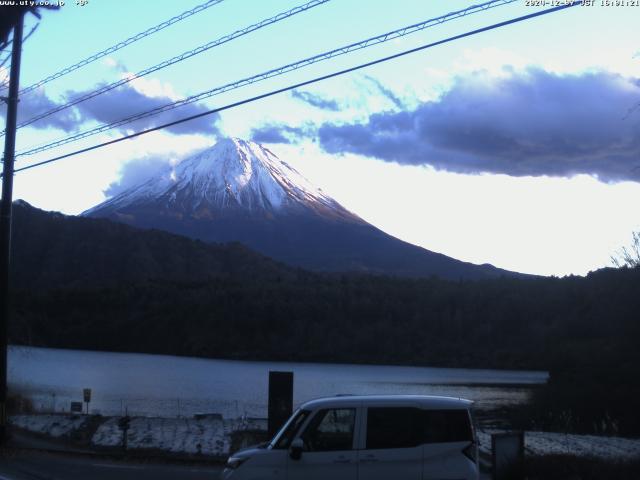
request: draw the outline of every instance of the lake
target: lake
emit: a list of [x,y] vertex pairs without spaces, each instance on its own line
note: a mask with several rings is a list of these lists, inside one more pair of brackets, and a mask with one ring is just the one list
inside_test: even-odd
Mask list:
[[396,366],[240,361],[128,353],[117,353],[10,346],[8,352],[8,381],[10,389],[31,399],[38,411],[69,411],[71,401],[82,401],[82,388],[92,388],[90,411],[107,415],[128,414],[171,417],[190,416],[196,413],[220,413],[227,419],[244,415],[263,418],[267,416],[268,371],[294,371],[294,406],[313,398],[338,394],[427,394],[460,397],[475,400],[482,411],[525,401],[531,386],[543,384],[548,380],[548,372],[475,369],[462,369]]

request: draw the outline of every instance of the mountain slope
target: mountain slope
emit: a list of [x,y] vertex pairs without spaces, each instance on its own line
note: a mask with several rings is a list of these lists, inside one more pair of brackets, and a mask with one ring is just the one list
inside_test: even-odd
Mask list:
[[354,271],[417,277],[433,275],[451,279],[467,278],[477,279],[514,274],[488,265],[476,265],[464,262],[406,243],[387,234],[366,222],[312,185],[292,167],[261,145],[237,139],[224,139],[211,148],[178,164],[174,171],[157,176],[137,185],[83,213],[84,216],[108,218],[144,228],[156,228],[206,241],[221,242],[238,241],[263,254],[289,264],[319,271]]
[[200,282],[215,279],[237,279],[241,282],[248,277],[261,279],[266,282],[287,279],[293,275],[290,268],[254,252],[239,244],[215,245],[156,230],[145,231],[107,220],[68,216],[55,212],[47,212],[33,207],[22,201],[16,201],[13,210],[12,255],[12,281],[15,289],[80,288],[101,288],[145,283],[150,280]]

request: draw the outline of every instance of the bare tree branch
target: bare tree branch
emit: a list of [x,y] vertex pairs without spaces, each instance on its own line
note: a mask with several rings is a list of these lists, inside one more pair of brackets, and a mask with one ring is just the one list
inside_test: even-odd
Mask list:
[[631,245],[627,247],[623,247],[610,257],[615,267],[629,267],[631,268],[640,267],[640,231],[632,232],[632,240]]

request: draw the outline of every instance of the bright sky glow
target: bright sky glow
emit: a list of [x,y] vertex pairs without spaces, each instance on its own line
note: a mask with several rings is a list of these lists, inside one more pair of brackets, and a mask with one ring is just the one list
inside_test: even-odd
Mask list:
[[[631,240],[631,231],[640,229],[640,182],[630,179],[601,181],[589,174],[521,176],[483,172],[465,174],[425,165],[399,164],[348,151],[329,154],[313,134],[289,144],[269,144],[270,149],[353,212],[398,238],[462,260],[543,275],[581,274],[610,264],[610,254]],[[366,123],[371,115],[412,111],[428,102],[438,102],[467,78],[477,78],[489,88],[532,71],[575,78],[587,74],[619,75],[631,98],[640,91],[640,42],[637,35],[640,7],[603,7],[598,0],[593,7],[579,7],[458,41],[303,89],[320,100],[337,102],[339,109],[320,108],[286,93],[222,113],[216,127],[220,134],[250,139],[253,131],[271,124],[313,130],[326,123],[335,126]],[[446,2],[355,0],[333,1],[131,83],[141,97],[178,99],[368,37],[469,6],[477,1],[450,0]],[[25,43],[20,86],[24,87],[95,52],[197,5],[203,1],[89,0],[84,7],[70,0],[57,12],[45,12],[37,30]],[[158,132],[16,175],[14,195],[44,209],[77,214],[104,200],[107,188],[119,179],[126,162],[157,157],[173,161],[216,142],[215,133],[194,132],[182,133]],[[131,74],[221,36],[303,3],[292,0],[228,0],[45,86],[35,93],[57,102]],[[208,99],[202,105],[211,108],[536,10],[523,0],[289,74]],[[62,128],[26,128],[19,130],[17,151],[68,135]],[[17,161],[17,167],[120,136],[112,131]],[[632,129],[640,122],[640,110],[625,109],[611,113]],[[76,128],[81,130],[100,124],[88,111],[80,112]],[[115,114],[120,105],[103,105],[104,114]],[[30,15],[25,32],[38,21]],[[505,123],[518,122],[505,111]]]

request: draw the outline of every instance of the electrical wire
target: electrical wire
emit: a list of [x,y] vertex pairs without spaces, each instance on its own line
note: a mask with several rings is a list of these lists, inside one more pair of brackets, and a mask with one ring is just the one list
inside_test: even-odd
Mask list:
[[462,10],[451,12],[447,14],[392,31],[355,43],[320,54],[274,69],[193,95],[184,99],[166,104],[147,111],[132,115],[116,121],[103,125],[39,146],[19,152],[16,156],[32,155],[119,127],[158,114],[245,86],[272,78],[304,67],[358,50],[382,43],[444,23],[462,17],[518,1],[519,0],[493,0],[478,5],[474,5]]
[[[16,128],[21,128],[78,104],[126,84],[134,80],[150,74],[159,70],[175,64],[255,31],[293,16],[330,1],[331,0],[311,0],[311,1],[236,31],[164,61],[158,64],[101,87],[93,91],[78,97],[67,103],[63,104],[31,118],[18,124]],[[0,132],[0,137],[6,133]]]
[[447,43],[488,31],[535,18],[579,5],[579,3],[575,2],[543,10],[487,26],[424,45],[352,67],[288,86],[204,112],[118,138],[39,162],[13,170],[15,173],[37,167],[120,142],[192,120],[233,108],[295,89],[349,73],[414,53]]
[[43,79],[21,90],[18,94],[23,95],[49,82],[87,65],[101,58],[125,47],[146,37],[209,8],[222,2],[225,0],[208,0],[208,1],[158,24],[145,30],[103,50],[94,54]]

